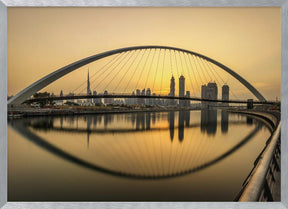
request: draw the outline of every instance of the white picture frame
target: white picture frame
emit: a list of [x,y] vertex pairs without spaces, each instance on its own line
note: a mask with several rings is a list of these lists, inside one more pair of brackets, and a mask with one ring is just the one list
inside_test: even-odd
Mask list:
[[[288,175],[287,171],[288,161],[288,134],[287,130],[288,124],[288,59],[288,0],[189,0],[97,0],[76,1],[70,0],[0,0],[0,70],[1,74],[0,79],[0,144],[0,208],[7,209],[17,208],[22,209],[28,209],[48,208],[46,209],[67,208],[87,209],[94,208],[162,208],[198,208],[221,208],[225,209],[232,208],[252,208],[256,209],[269,208],[288,208]],[[167,7],[281,7],[281,104],[281,125],[282,123],[281,140],[281,202],[270,202],[266,203],[250,202],[241,203],[235,202],[8,202],[7,199],[7,7],[71,7],[76,7]]]

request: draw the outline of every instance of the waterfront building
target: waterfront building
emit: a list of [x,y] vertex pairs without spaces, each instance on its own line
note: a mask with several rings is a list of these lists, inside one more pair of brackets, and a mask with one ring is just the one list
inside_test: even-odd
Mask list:
[[[145,105],[145,98],[141,98],[140,103],[141,105]],[[144,88],[141,93],[141,96],[145,96],[146,92]]]
[[[229,86],[225,84],[225,85],[222,86],[222,100],[224,100],[228,101],[229,99]],[[224,103],[221,105],[225,106],[229,106],[229,103]]]
[[[101,104],[101,98],[94,98],[93,101],[94,104]],[[97,91],[93,91],[93,95],[97,95]]]
[[[74,99],[71,99],[67,100],[67,102],[69,102],[74,103]],[[71,92],[67,95],[70,96],[74,96],[74,93]]]
[[[88,68],[87,81],[87,95],[92,95],[90,85],[89,70]],[[87,101],[87,103],[92,103],[92,98],[88,98]]]
[[[185,78],[182,74],[179,79],[179,97],[184,97],[185,95]],[[185,101],[183,100],[179,100],[179,105],[180,107],[184,107],[185,103]]]
[[[175,80],[173,74],[170,80],[170,91],[168,96],[176,97],[175,96]],[[169,101],[169,105],[173,105],[171,106],[175,105],[175,101],[172,99],[170,100]]]
[[[104,98],[104,104],[108,104],[109,102],[109,98]],[[104,92],[104,95],[108,95],[108,91],[106,89]]]
[[[146,103],[145,104],[150,106],[151,104],[151,98],[147,98],[149,99],[146,99]],[[146,92],[146,96],[151,96],[151,91],[149,87]]]
[[[202,99],[206,99],[217,100],[218,96],[218,88],[216,83],[214,82],[210,82],[206,85],[202,85],[201,92],[201,97]],[[202,108],[208,108],[212,106],[217,106],[217,103],[213,102],[202,101]]]
[[[141,104],[141,98],[136,98],[136,104],[139,105]],[[142,95],[141,94],[141,93],[140,89],[136,89],[136,96]]]
[[[63,105],[63,100],[57,100],[55,101],[56,105]],[[60,95],[58,96],[63,97],[63,92],[61,89],[60,94]]]
[[[151,104],[152,106],[156,105],[156,99],[154,98],[152,99],[151,100]],[[153,93],[152,96],[156,96],[156,93]]]

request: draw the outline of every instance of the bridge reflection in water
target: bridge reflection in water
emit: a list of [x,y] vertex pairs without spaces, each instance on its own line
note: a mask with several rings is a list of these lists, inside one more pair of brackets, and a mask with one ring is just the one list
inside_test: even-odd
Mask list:
[[[28,139],[57,156],[84,167],[109,174],[133,178],[152,179],[157,179],[174,177],[184,175],[198,171],[217,163],[229,156],[253,138],[262,127],[262,123],[247,116],[243,116],[232,114],[233,118],[229,121],[229,113],[225,111],[209,110],[202,110],[201,112],[195,111],[173,111],[161,113],[151,112],[146,112],[126,114],[113,114],[58,117],[40,117],[11,121],[9,124]],[[232,126],[232,133],[239,127],[243,126],[248,127],[246,133],[232,139],[228,133],[229,125]],[[80,148],[75,146],[75,140],[70,137],[77,138],[83,141],[83,134],[87,134],[87,140],[86,153]],[[52,138],[49,133],[54,134],[62,134],[58,139]],[[221,119],[217,120],[217,112],[221,113]],[[221,126],[221,132],[217,133],[217,126]],[[175,142],[175,132],[178,133],[178,140]],[[67,135],[68,139],[63,140]]]

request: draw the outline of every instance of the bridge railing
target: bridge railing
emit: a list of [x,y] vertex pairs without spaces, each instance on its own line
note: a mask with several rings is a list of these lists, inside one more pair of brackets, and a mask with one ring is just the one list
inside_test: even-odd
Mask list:
[[234,200],[237,201],[249,202],[252,201],[280,201],[280,142],[281,122],[276,124],[275,130],[271,136],[266,143],[266,145],[255,161],[254,163],[254,167],[244,182],[242,188],[240,192]]
[[[191,97],[183,96],[185,97],[176,96],[156,95],[132,95],[128,93],[110,93],[108,94],[102,94],[92,95],[82,94],[72,95],[43,97],[39,98],[33,98],[26,100],[26,103],[31,103],[39,101],[48,100],[65,100],[74,99],[103,98],[138,98],[157,99],[167,99],[186,100],[199,101],[214,102],[227,103],[246,104],[248,100],[235,100],[207,99],[196,97]],[[254,101],[254,104],[269,104],[273,105],[277,103],[270,101]]]

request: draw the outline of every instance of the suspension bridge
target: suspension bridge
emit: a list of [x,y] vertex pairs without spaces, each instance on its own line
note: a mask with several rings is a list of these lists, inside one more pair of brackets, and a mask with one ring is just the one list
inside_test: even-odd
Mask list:
[[[246,104],[252,101],[254,104],[273,105],[278,104],[273,101],[269,101],[248,81],[232,69],[210,57],[188,50],[174,47],[154,46],[136,46],[117,49],[96,54],[67,65],[47,75],[25,88],[8,100],[8,108],[19,106],[24,103],[31,103],[45,101],[81,100],[91,104],[102,103],[106,104],[113,103],[113,99],[123,99],[124,104],[143,105],[156,105],[156,100],[166,100],[160,104],[175,107],[189,107],[191,102],[201,102],[203,110],[211,104],[223,103]],[[31,125],[12,120],[15,129],[28,139],[46,150],[66,160],[86,168],[112,175],[132,178],[149,179],[158,179],[175,177],[192,173],[210,166],[220,161],[237,150],[257,134],[259,126],[233,146],[207,161],[187,166],[184,170],[175,169],[171,172],[168,167],[158,174],[154,172],[138,173],[133,170],[116,170],[89,162],[74,156],[62,150],[33,133],[30,129]],[[253,201],[261,199],[271,199],[271,186],[267,179],[271,177],[275,179],[273,175],[280,170],[275,169],[279,156],[280,126],[280,117],[271,112],[257,113],[249,112],[249,114],[256,115],[272,124],[272,134],[263,150],[255,162],[255,166],[249,175],[237,200]],[[35,93],[48,88],[56,83],[64,84],[65,75],[75,73],[74,77],[67,77],[69,85],[65,90],[70,93],[64,95],[61,89],[59,96],[54,94],[43,97],[34,97]],[[54,127],[54,131],[73,131],[60,128]],[[136,132],[140,130],[127,130],[128,133]],[[87,72],[87,79],[80,76]],[[111,130],[117,132],[125,132],[126,130]],[[82,132],[87,130],[72,130],[76,132]],[[100,133],[98,129],[92,132]],[[175,125],[174,120],[170,128]],[[179,128],[184,125],[179,123]],[[102,130],[103,134],[108,130]]]
[[[73,81],[74,88],[70,86],[68,95],[51,96],[50,99],[55,100],[94,98],[150,98],[199,101],[231,103],[247,103],[247,99],[254,99],[260,104],[273,104],[273,102],[268,102],[260,92],[249,82],[233,70],[221,63],[204,55],[191,51],[179,48],[164,46],[136,46],[112,50],[97,54],[80,60],[63,67],[38,80],[8,100],[8,106],[21,104],[26,101],[31,102],[41,100],[40,98],[31,98],[35,93],[46,87],[54,82],[62,82],[61,78],[66,75],[78,69],[83,71],[83,66],[89,65],[91,76],[86,79],[76,87],[77,83]],[[218,88],[222,88],[222,99],[218,99]],[[228,87],[228,92],[225,97],[223,91],[224,86]],[[177,79],[179,77],[179,87],[177,93]],[[208,86],[214,84],[214,90]],[[204,88],[208,89],[205,96]],[[81,80],[77,77],[77,81]]]

